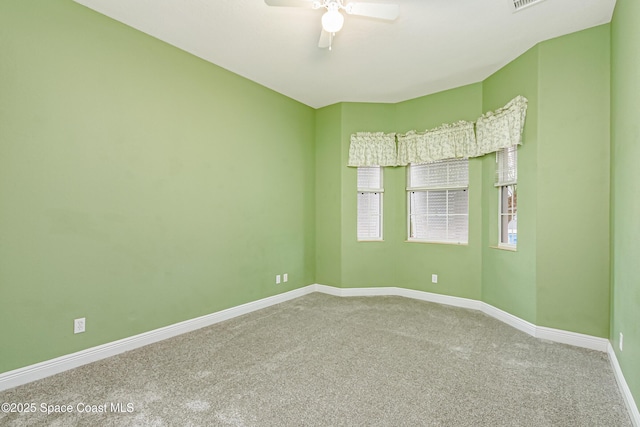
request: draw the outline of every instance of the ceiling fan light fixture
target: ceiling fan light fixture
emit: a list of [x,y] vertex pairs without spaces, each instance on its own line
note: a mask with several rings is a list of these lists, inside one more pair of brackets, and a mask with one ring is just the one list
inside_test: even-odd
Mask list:
[[344,16],[337,10],[329,10],[323,14],[322,19],[322,26],[324,30],[330,33],[335,33],[339,31],[343,27],[344,21]]

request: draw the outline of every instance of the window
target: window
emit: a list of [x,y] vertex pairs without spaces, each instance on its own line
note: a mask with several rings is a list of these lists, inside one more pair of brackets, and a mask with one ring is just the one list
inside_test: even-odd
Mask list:
[[504,247],[510,247],[515,248],[517,244],[517,146],[513,145],[496,152],[496,179],[495,184],[499,191],[499,223],[498,228],[499,232],[498,245]]
[[408,241],[414,241],[456,243],[460,244],[468,242],[468,159],[453,159],[426,164],[412,164],[408,167],[407,174],[408,213]]
[[382,175],[382,167],[358,167],[357,172],[357,239],[360,241],[369,241],[382,240],[382,220],[383,216],[382,199],[383,192]]

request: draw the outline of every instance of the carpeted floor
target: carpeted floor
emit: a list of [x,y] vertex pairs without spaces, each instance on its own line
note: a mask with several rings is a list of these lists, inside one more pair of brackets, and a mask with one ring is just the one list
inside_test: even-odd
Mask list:
[[[62,426],[79,425],[110,426],[472,426],[631,426],[630,421],[606,354],[535,339],[479,312],[397,297],[362,297],[342,298],[316,293],[0,393],[0,402],[35,403],[35,413],[0,413],[0,425],[20,426],[33,425]],[[72,413],[42,413],[47,405],[71,405]]]

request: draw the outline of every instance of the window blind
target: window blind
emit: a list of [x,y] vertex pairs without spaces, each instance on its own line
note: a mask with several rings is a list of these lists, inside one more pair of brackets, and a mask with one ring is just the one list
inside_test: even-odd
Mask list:
[[382,176],[381,167],[359,167],[357,177],[357,185],[358,191],[378,190],[382,190]]
[[517,183],[517,145],[513,145],[496,152],[496,169],[495,186],[503,186]]
[[411,165],[408,169],[409,235],[409,239],[437,242],[458,243],[467,243],[468,236],[468,159],[457,159],[418,165]]
[[382,240],[382,214],[383,216],[382,201],[383,186],[382,181],[382,167],[359,167],[357,171],[357,240]]
[[365,240],[380,239],[382,234],[381,231],[381,220],[382,214],[380,193],[374,193],[362,192],[358,194],[357,202],[358,204],[357,227],[357,235],[359,240]]
[[468,187],[468,159],[457,159],[453,160],[441,161],[427,164],[411,165],[409,169],[409,189],[433,189],[459,187]]

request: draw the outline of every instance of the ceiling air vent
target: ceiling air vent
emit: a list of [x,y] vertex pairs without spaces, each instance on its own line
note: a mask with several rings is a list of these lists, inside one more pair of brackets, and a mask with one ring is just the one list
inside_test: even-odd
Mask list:
[[514,8],[514,12],[519,11],[530,6],[537,4],[543,1],[544,0],[510,0],[510,2],[512,2]]

